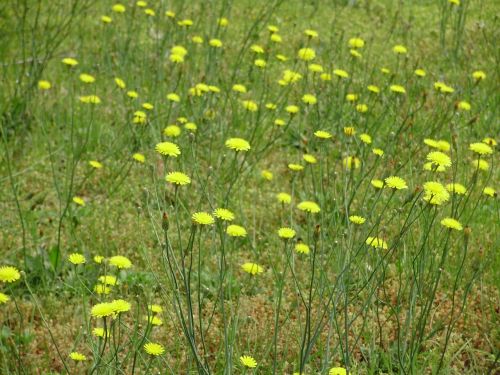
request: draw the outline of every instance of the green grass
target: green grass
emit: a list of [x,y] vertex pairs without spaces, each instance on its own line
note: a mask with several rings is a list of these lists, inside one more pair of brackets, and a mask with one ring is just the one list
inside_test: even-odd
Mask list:
[[[477,170],[472,161],[478,157],[468,146],[489,137],[498,140],[498,61],[495,1],[462,1],[459,7],[444,1],[274,1],[150,2],[155,15],[149,16],[134,2],[126,3],[125,13],[112,12],[113,1],[7,1],[0,4],[0,57],[2,78],[0,86],[1,136],[0,191],[3,264],[22,270],[20,280],[0,283],[0,291],[11,298],[0,306],[0,373],[199,373],[326,374],[335,366],[354,374],[493,373],[498,370],[499,203],[497,195],[485,195],[483,188],[499,189],[498,146],[481,158],[489,163],[489,170]],[[214,225],[194,225],[190,216],[199,211],[211,212],[221,206],[234,212],[234,223],[247,229],[245,238],[226,235],[227,223],[216,218]],[[428,181],[461,183],[468,189],[465,195],[451,194],[441,206],[427,203],[423,186]],[[423,169],[428,153],[434,150],[423,139],[445,140],[452,164],[443,172]],[[130,310],[105,318],[92,316],[93,305],[119,299],[130,302]],[[403,177],[408,189],[374,188],[370,181],[391,176]],[[161,156],[154,146],[163,141],[176,142],[182,153],[177,157]],[[190,185],[176,187],[163,179],[171,171],[181,171],[191,178]],[[118,281],[106,295],[95,292],[99,276],[114,275]],[[224,146],[227,138],[245,138],[252,148],[238,153]],[[360,59],[352,56],[348,41],[355,36],[365,40]],[[161,343],[166,352],[156,358],[144,352],[146,342]],[[149,324],[151,303],[161,305],[161,326]],[[174,45],[187,48],[183,64],[169,60]],[[278,84],[287,68],[303,76],[293,84]],[[464,230],[448,230],[439,223],[446,216],[459,220]],[[119,270],[110,258],[118,254],[129,258],[133,267]],[[314,48],[317,57],[309,63],[296,57],[300,48]],[[312,200],[322,209],[316,214],[300,211],[297,204]],[[251,276],[240,267],[248,261],[261,265],[263,273]],[[295,237],[286,241],[276,234],[281,226],[295,229]],[[283,43],[272,43],[267,25],[278,26]],[[162,129],[175,123],[181,130],[180,137],[167,137]],[[331,80],[307,70],[310,63],[320,64]],[[67,257],[74,252],[85,256],[86,264],[73,265]],[[253,356],[257,369],[243,368],[241,355]],[[104,339],[92,335],[95,327],[107,327],[111,337]],[[440,80],[455,90],[445,95],[433,87]],[[81,103],[79,96],[98,95],[101,104]],[[388,248],[370,247],[367,237],[379,237]],[[326,130],[334,136],[326,141],[313,135],[316,130]],[[313,94],[319,102],[309,106],[302,101],[303,94]],[[276,193],[290,193],[291,204],[277,202]],[[359,159],[359,168],[344,166],[347,156]],[[214,86],[219,92],[196,91],[199,83]],[[299,241],[309,245],[309,255],[294,250]],[[242,100],[254,100],[258,111],[245,110]],[[81,72],[95,76],[95,83],[80,82]],[[137,110],[147,115],[145,124],[134,123]],[[72,351],[86,355],[82,363],[68,357]],[[406,55],[393,53],[393,45],[406,45]],[[60,61],[70,56],[79,64],[69,68]],[[405,87],[405,95],[391,92],[391,84]],[[358,226],[348,219],[354,214],[367,220]],[[211,37],[222,40],[222,48],[209,47]],[[50,90],[38,89],[39,80],[50,80]],[[247,93],[231,91],[234,84],[245,84]],[[177,25],[178,20],[193,19],[190,29]],[[477,82],[471,74],[481,69],[487,76]],[[317,30],[319,39],[304,36],[305,29]],[[335,68],[349,72],[345,80],[333,74]],[[253,64],[257,57],[268,62],[263,70]],[[180,95],[179,103],[166,100],[169,92]],[[134,152],[145,155],[145,164],[132,159]],[[470,102],[471,111],[460,110],[460,101]],[[292,116],[285,109],[296,104],[300,111]],[[291,171],[289,163],[304,165],[303,171]],[[187,129],[181,117],[196,125],[196,131]],[[313,154],[317,162],[309,165],[302,157]],[[360,140],[362,133],[371,135],[371,145]],[[195,34],[204,37],[200,46],[191,41]],[[250,49],[256,43],[265,53],[257,55]],[[380,87],[378,95],[367,90],[368,84]],[[417,67],[426,70],[425,78],[414,75]],[[124,90],[114,82],[117,76],[127,84]],[[222,16],[230,21],[225,28],[217,23]],[[100,21],[103,14],[113,18],[109,25]],[[126,95],[129,89],[139,92],[135,100]],[[102,162],[102,169],[88,165],[91,160]],[[84,198],[84,207],[72,201],[75,196]],[[347,94],[357,94],[356,102],[347,101]],[[165,16],[167,9],[176,12],[175,19]],[[276,58],[276,53],[289,57],[285,63]],[[372,148],[383,149],[383,156],[374,155]],[[346,134],[345,127],[354,127],[355,135]],[[262,171],[271,171],[272,179],[263,178]],[[366,104],[368,110],[361,113],[357,104]],[[96,264],[96,254],[106,259]]]

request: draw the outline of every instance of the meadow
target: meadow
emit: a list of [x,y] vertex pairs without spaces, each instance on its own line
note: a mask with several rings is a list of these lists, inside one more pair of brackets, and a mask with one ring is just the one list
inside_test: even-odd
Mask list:
[[491,0],[216,0],[202,1],[164,0],[7,0],[0,2],[0,158],[0,374],[353,374],[500,374],[499,274],[500,260],[499,151],[500,127],[498,2]]

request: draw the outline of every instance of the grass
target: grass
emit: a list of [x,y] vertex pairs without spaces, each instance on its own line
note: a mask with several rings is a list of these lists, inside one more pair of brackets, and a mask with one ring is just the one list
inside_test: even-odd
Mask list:
[[[0,43],[2,76],[0,93],[1,129],[0,200],[2,207],[0,247],[5,251],[0,266],[11,266],[21,272],[9,283],[6,269],[0,269],[1,314],[0,373],[186,373],[423,374],[495,373],[498,369],[499,202],[498,192],[498,61],[495,1],[462,1],[458,6],[445,1],[269,1],[155,2],[144,7],[124,1],[125,13],[112,11],[113,2],[9,0],[0,5],[2,39]],[[232,223],[217,218],[206,226],[191,219],[195,212],[211,213],[222,206],[235,214]],[[442,151],[452,162],[443,172],[423,168],[431,151]],[[407,189],[375,188],[371,181],[394,176],[404,178]],[[176,157],[162,155],[154,149],[161,142],[174,142],[182,152]],[[164,181],[172,170],[187,174],[191,183],[180,186]],[[236,137],[248,141],[251,149],[239,152],[225,146],[228,139]],[[447,216],[459,221],[463,229],[453,231],[440,223]],[[145,343],[159,343],[165,352],[157,356],[146,352]],[[449,193],[444,186],[452,182],[464,185],[466,194]],[[303,47],[315,50],[315,59],[307,62],[297,56]],[[245,228],[245,235],[233,237],[226,232],[231,223]],[[313,201],[321,210],[313,213],[299,209],[302,201]],[[267,25],[275,25],[283,42],[273,42]],[[185,56],[172,61],[176,46],[184,46]],[[86,263],[72,264],[70,254],[82,254]],[[240,357],[253,356],[257,367],[245,366]],[[278,236],[279,228],[294,229],[289,239]],[[364,47],[349,47],[353,37],[363,38]],[[79,63],[71,68],[60,61],[71,56]],[[81,73],[91,74],[96,82],[83,83]],[[435,82],[444,82],[453,92],[436,89]],[[327,140],[314,135],[319,129],[332,134]],[[276,199],[279,192],[289,194],[290,202]],[[395,54],[393,46],[403,45],[408,52]],[[334,74],[335,68],[347,71],[347,79]],[[186,18],[194,21],[190,28],[177,23]],[[220,39],[223,47],[210,46],[209,39]],[[305,93],[318,100],[313,104],[304,103]],[[487,171],[479,168],[476,159],[489,163]],[[318,32],[318,38],[305,35],[306,28]],[[354,214],[365,219],[361,225],[350,219]],[[244,85],[246,93],[233,90],[234,84]],[[306,253],[297,250],[297,244],[308,244]],[[476,71],[485,72],[485,79],[473,78]],[[173,92],[179,96],[179,102],[166,99]],[[193,43],[192,36],[202,36],[202,44]],[[264,69],[255,64],[256,58],[266,62]],[[423,78],[414,73],[418,68],[426,70]],[[367,85],[376,85],[380,92],[368,91]],[[431,193],[427,182],[439,182]],[[109,334],[96,335],[94,329],[101,328]],[[101,103],[87,103],[94,94]],[[75,353],[84,354],[85,360],[75,360]],[[112,18],[110,24],[102,21],[103,14]],[[311,71],[311,62],[324,73]],[[48,90],[38,83],[50,81]]]

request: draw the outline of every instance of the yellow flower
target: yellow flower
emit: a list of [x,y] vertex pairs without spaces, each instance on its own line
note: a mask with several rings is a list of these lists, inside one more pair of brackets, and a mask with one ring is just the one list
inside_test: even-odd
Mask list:
[[209,45],[216,48],[221,48],[223,45],[222,41],[218,39],[210,39],[209,41]]
[[350,102],[353,102],[358,100],[358,95],[356,94],[350,93],[346,95],[346,100]]
[[179,126],[175,125],[170,125],[164,128],[166,129],[163,130],[163,134],[168,137],[178,137],[181,133],[181,129]]
[[51,87],[51,83],[49,81],[45,80],[41,80],[39,81],[38,82],[38,88],[41,90],[49,90]]
[[130,303],[122,299],[116,299],[118,300],[114,300],[109,304],[111,304],[114,311],[114,312],[119,314],[120,313],[129,311],[131,308],[131,307]]
[[471,109],[471,104],[465,101],[460,101],[459,103],[458,101],[457,107],[458,109],[466,111],[470,111]]
[[120,78],[116,77],[115,79],[114,77],[114,80],[116,84],[119,88],[124,89],[126,88],[126,85],[124,81]]
[[98,279],[101,283],[105,285],[109,285],[113,286],[117,284],[117,279],[115,276],[111,275],[103,275],[98,278]]
[[365,223],[366,219],[363,217],[355,215],[351,215],[350,217],[349,215],[349,220],[353,223],[359,225]]
[[104,259],[104,257],[99,255],[97,255],[93,257],[94,262],[98,264],[101,264]]
[[150,342],[143,345],[144,349],[148,355],[158,356],[164,353],[165,351],[164,347],[161,344]]
[[95,77],[92,76],[92,75],[84,73],[83,73],[81,74],[80,74],[79,78],[82,82],[87,83],[94,83],[95,81]]
[[179,148],[176,144],[169,142],[162,142],[157,144],[156,143],[155,150],[162,155],[176,157],[181,154],[181,152]]
[[351,55],[356,58],[361,58],[362,56],[363,55],[356,50],[355,49],[351,49],[350,52]]
[[86,356],[84,354],[77,352],[71,352],[69,356],[72,360],[77,361],[84,361],[86,360]]
[[134,153],[132,156],[133,159],[140,163],[144,163],[145,161],[145,156],[142,154],[138,153]]
[[303,94],[302,101],[305,103],[311,105],[313,105],[317,103],[317,100],[315,96],[311,94],[305,94],[304,96]]
[[169,10],[168,9],[165,13],[166,16],[170,18],[175,18],[176,15],[175,12]]
[[361,162],[359,158],[352,156],[348,156],[343,159],[343,164],[344,168],[349,169],[358,169],[360,166]]
[[135,91],[129,91],[127,92],[127,96],[128,96],[133,99],[137,98],[138,97],[138,93]]
[[377,86],[373,85],[369,85],[368,84],[367,89],[370,91],[377,94],[380,93],[380,88]]
[[287,227],[283,227],[278,230],[278,236],[285,239],[290,239],[296,236],[296,231],[291,228]]
[[354,136],[356,133],[356,131],[354,127],[350,126],[351,127],[344,127],[344,134],[347,136]]
[[118,255],[116,255],[109,258],[109,264],[113,266],[115,266],[120,269],[126,269],[131,268],[132,264],[130,260],[124,256]]
[[371,180],[372,187],[373,186],[378,189],[381,189],[383,187],[384,183],[382,180],[376,179],[375,179]]
[[472,161],[472,164],[474,167],[479,169],[485,171],[489,170],[489,163],[482,159],[477,159]]
[[275,125],[278,126],[285,126],[286,124],[286,123],[283,119],[277,118],[274,122]]
[[291,203],[291,195],[287,194],[288,193],[281,192],[276,195],[277,198],[280,203],[287,204]]
[[246,93],[247,91],[246,87],[244,85],[240,84],[234,84],[232,88],[232,90],[238,92],[242,93]]
[[77,253],[73,253],[68,256],[68,260],[73,264],[75,265],[84,264],[86,261],[85,257],[81,254]]
[[10,299],[10,297],[9,296],[5,294],[0,292],[0,304],[3,304],[9,301]]
[[472,75],[473,78],[478,81],[483,80],[486,78],[486,75],[484,71],[478,70],[473,72]]
[[359,38],[350,38],[348,42],[349,47],[354,48],[363,48],[365,44],[365,42],[363,39]]
[[345,368],[339,367],[334,367],[330,369],[328,375],[347,375],[347,370]]
[[274,33],[279,32],[279,28],[276,26],[272,25],[268,25],[267,28],[270,33]]
[[460,4],[460,0],[448,0],[448,4],[449,3],[453,6],[459,6]]
[[279,60],[283,62],[288,60],[288,59],[285,55],[281,54],[277,54],[276,57]]
[[442,219],[440,223],[444,226],[450,229],[455,229],[453,230],[461,231],[463,228],[462,224],[458,221],[452,218],[448,217],[443,219]]
[[218,24],[222,27],[227,27],[229,23],[228,19],[224,17],[218,19]]
[[92,161],[89,161],[89,165],[96,169],[99,169],[103,168],[103,164],[98,161],[94,160],[90,160]]
[[309,246],[301,242],[297,242],[297,243],[295,246],[295,250],[297,253],[304,254],[309,254],[310,250]]
[[449,192],[458,194],[463,195],[465,195],[467,192],[466,188],[462,184],[456,183],[451,183],[446,185],[446,188]]
[[76,59],[72,58],[64,58],[63,60],[62,58],[62,63],[68,66],[72,67],[78,65],[78,61]]
[[494,146],[493,147],[497,145],[497,144],[496,140],[490,137],[487,137],[483,139],[482,142],[490,146]]
[[175,93],[169,93],[166,98],[167,98],[167,100],[174,102],[180,102],[180,96]]
[[293,171],[302,171],[304,168],[305,167],[299,164],[291,163],[289,163],[288,166],[289,169]]
[[326,73],[323,73],[320,75],[320,79],[324,81],[331,81],[332,79],[332,78],[331,74]]
[[314,49],[310,48],[303,48],[298,51],[298,55],[299,59],[306,61],[310,61],[314,59],[316,56]]
[[73,202],[76,203],[76,204],[81,206],[85,206],[85,202],[83,198],[78,196],[76,196],[72,198]]
[[483,190],[483,194],[487,195],[491,197],[495,197],[497,194],[495,190],[493,189],[495,188],[489,187],[485,187]]
[[21,275],[17,268],[10,266],[4,266],[0,267],[0,282],[12,283],[20,279]]
[[376,248],[388,249],[388,247],[387,243],[383,239],[376,237],[368,237],[365,242],[366,244]]
[[241,102],[244,108],[248,110],[248,111],[255,112],[258,110],[258,104],[251,100],[245,100]]
[[196,35],[191,38],[191,41],[196,44],[202,44],[203,42],[203,38],[201,36],[197,35]]
[[257,54],[263,54],[265,52],[263,48],[259,45],[255,44],[253,44],[250,48],[251,51]]
[[453,93],[454,91],[454,89],[443,82],[442,82],[439,81],[434,83],[434,88],[438,91],[442,93]]
[[[105,333],[104,328],[96,327],[92,330],[92,334],[97,337],[104,337]],[[110,333],[108,330],[107,335],[107,337],[110,337]]]
[[152,312],[155,313],[159,313],[163,312],[163,310],[161,306],[157,304],[151,304],[153,305],[148,305],[148,309]]
[[372,150],[373,154],[377,155],[378,156],[382,156],[384,155],[384,151],[381,149],[377,148],[373,148]]
[[124,13],[126,10],[125,6],[119,3],[112,6],[112,11],[116,12],[117,13]]
[[111,288],[105,285],[100,284],[96,284],[94,287],[94,292],[97,294],[108,294],[111,292]]
[[368,110],[368,106],[365,104],[359,104],[357,105],[356,106],[356,111],[360,112],[361,113],[366,113]]
[[213,213],[216,218],[226,221],[230,221],[234,220],[234,214],[229,210],[225,208],[218,208],[214,210],[214,213]]
[[421,69],[417,69],[413,72],[419,77],[425,77],[426,75],[426,74],[425,70]]
[[185,174],[181,172],[171,172],[166,175],[166,181],[173,184],[178,185],[182,185],[180,186],[186,185],[191,183],[191,181],[190,177]]
[[431,204],[436,205],[440,205],[447,202],[450,196],[448,191],[446,189],[441,183],[432,181],[423,184],[424,194],[423,199]]
[[240,361],[243,366],[250,368],[254,368],[258,365],[257,364],[256,360],[252,357],[247,355],[244,355],[240,357]]
[[181,20],[177,23],[179,26],[188,28],[192,26],[193,25],[193,21],[190,19],[183,19],[185,20]]
[[275,110],[277,107],[277,105],[273,103],[269,103],[271,102],[267,103],[266,102],[265,107],[270,110]]
[[266,67],[267,63],[265,60],[261,59],[257,59],[254,61],[254,65],[260,68],[262,68]]
[[428,153],[426,159],[434,165],[444,167],[449,167],[452,165],[451,158],[447,155],[442,152],[436,151]]
[[194,223],[201,225],[213,225],[215,221],[213,217],[213,216],[206,212],[197,212],[192,215],[192,219]]
[[297,114],[299,111],[299,107],[295,105],[290,105],[286,106],[285,110],[292,115]]
[[306,29],[305,31],[304,29],[304,34],[310,38],[317,38],[319,35],[317,31],[310,29]]
[[300,73],[290,70],[286,69],[288,70],[284,70],[283,73],[282,79],[286,84],[293,83],[294,83],[302,79],[303,77]]
[[102,16],[101,17],[101,21],[104,23],[110,23],[112,22],[112,18],[108,16],[104,15]]
[[241,138],[231,138],[227,140],[226,139],[225,145],[227,148],[232,149],[238,152],[241,151],[247,151],[251,149],[249,142]]
[[395,176],[390,176],[385,179],[385,184],[390,188],[399,190],[403,189],[407,189],[408,187],[406,183],[402,178]]
[[89,95],[85,96],[80,96],[79,99],[82,103],[91,104],[99,104],[101,103],[101,99],[98,96],[94,95]]
[[390,88],[391,91],[397,93],[406,94],[406,91],[404,87],[400,85],[391,85]]
[[307,212],[316,214],[314,213],[316,213],[320,212],[320,208],[318,204],[312,201],[303,201],[298,204],[298,209]]
[[261,273],[264,271],[263,267],[255,263],[254,263],[249,262],[245,263],[241,266],[243,270],[251,275],[256,275]]
[[387,68],[383,67],[382,69],[381,67],[381,72],[384,74],[389,74],[392,72]]
[[227,227],[226,232],[229,235],[235,237],[245,237],[247,236],[247,232],[245,228],[241,226],[232,224]]
[[371,136],[365,133],[361,133],[359,137],[362,142],[366,144],[370,144],[372,143],[372,139]]
[[93,306],[91,310],[91,315],[94,317],[99,318],[103,318],[109,316],[111,316],[115,314],[114,307],[111,303],[103,302],[105,303],[99,303]]
[[313,164],[317,163],[317,158],[312,155],[308,154],[304,154],[303,157],[304,161],[306,161],[308,163]]
[[348,78],[349,76],[349,75],[345,70],[339,69],[334,69],[333,71],[334,75],[335,75],[341,78]]
[[271,181],[273,178],[273,173],[271,171],[267,170],[264,170],[261,172],[261,176],[266,180]]
[[395,45],[393,48],[393,52],[397,54],[407,54],[407,48],[405,46],[401,45]]
[[314,135],[318,138],[323,139],[327,139],[332,138],[332,134],[326,131],[322,130],[318,130],[314,132]]
[[476,142],[478,143],[471,143],[469,146],[469,150],[481,155],[489,155],[493,153],[493,149],[488,145],[486,143],[480,142]]

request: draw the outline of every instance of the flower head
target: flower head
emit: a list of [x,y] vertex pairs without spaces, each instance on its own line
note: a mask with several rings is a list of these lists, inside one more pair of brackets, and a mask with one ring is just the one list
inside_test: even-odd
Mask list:
[[455,219],[448,217],[443,219],[442,219],[440,223],[447,228],[452,229],[459,231],[461,231],[463,228],[462,224],[458,221]]
[[114,306],[110,303],[106,302],[102,303],[99,303],[93,306],[91,310],[91,315],[94,317],[99,318],[103,318],[109,316],[111,316],[115,314]]
[[403,189],[407,189],[408,187],[405,180],[399,177],[395,176],[390,176],[385,179],[385,183],[387,187],[394,189],[400,190]]
[[118,255],[116,255],[109,258],[109,264],[113,266],[115,266],[120,269],[126,269],[131,268],[132,264],[130,260],[124,256]]
[[185,174],[181,172],[171,172],[167,174],[166,178],[165,178],[167,182],[177,185],[186,185],[191,183],[191,181],[190,177]]
[[298,204],[298,209],[307,212],[312,213],[316,213],[320,212],[320,208],[318,204],[312,201],[303,201]]
[[303,48],[298,51],[298,55],[299,59],[306,61],[310,61],[314,59],[316,56],[314,49],[310,48]]
[[21,276],[19,271],[15,267],[9,266],[3,266],[1,267],[0,268],[0,282],[12,283],[20,279]]
[[176,157],[181,154],[181,152],[179,148],[176,144],[169,142],[163,142],[156,144],[155,149],[155,150],[162,155]]
[[481,142],[477,142],[475,143],[471,143],[469,146],[469,150],[481,155],[488,155],[493,153],[493,149],[488,145],[485,143]]
[[360,225],[364,223],[365,223],[366,219],[363,217],[355,215],[351,215],[350,217],[349,215],[349,221],[350,221],[355,224]]
[[158,356],[164,353],[165,351],[164,347],[160,344],[151,342],[144,344],[144,349],[148,355]]
[[241,138],[229,138],[225,143],[226,147],[230,149],[232,149],[238,152],[241,151],[246,151],[250,150],[251,147],[249,143],[245,140]]
[[201,225],[213,225],[215,221],[213,217],[213,216],[206,212],[197,212],[192,215],[192,219],[194,223]]
[[213,215],[217,218],[221,220],[227,221],[231,221],[234,220],[234,213],[229,210],[225,208],[216,208],[214,211]]
[[291,203],[291,195],[283,192],[276,194],[276,196],[277,198],[280,203],[287,204]]
[[254,368],[258,365],[257,364],[256,360],[252,357],[247,355],[244,355],[240,357],[240,361],[242,365],[248,368]]
[[251,275],[256,275],[261,273],[264,271],[263,267],[255,263],[254,263],[249,262],[245,263],[241,266],[243,270]]
[[332,134],[326,131],[322,130],[318,130],[314,132],[314,135],[318,138],[323,139],[327,139],[332,138]]
[[241,226],[232,224],[227,227],[226,232],[229,235],[235,237],[245,237],[247,236],[247,232],[245,228]]
[[440,205],[447,202],[449,199],[450,195],[447,189],[441,183],[433,181],[430,181],[423,184],[424,191],[424,195],[423,199],[431,204],[436,205]]
[[84,361],[86,360],[86,356],[83,354],[79,352],[71,352],[69,356],[72,360],[77,361]]
[[467,193],[467,191],[466,187],[461,184],[457,183],[451,183],[446,185],[446,188],[449,192],[457,194],[463,195]]
[[81,254],[77,253],[73,253],[68,256],[69,263],[70,262],[75,265],[84,264],[86,261],[85,257]]
[[296,232],[294,229],[287,227],[283,227],[279,229],[278,232],[279,237],[280,237],[284,239],[290,239],[296,236]]
[[388,249],[388,246],[385,240],[382,239],[377,237],[368,237],[365,242],[366,244],[376,248]]
[[295,250],[297,253],[304,254],[309,254],[310,250],[309,246],[301,242],[297,242],[295,246]]
[[434,165],[444,167],[450,167],[452,163],[450,157],[442,152],[438,151],[436,151],[428,153],[426,159]]
[[5,294],[0,292],[0,304],[3,304],[9,301],[10,299],[10,297],[9,296]]
[[334,367],[330,369],[328,375],[347,375],[347,370],[345,368],[341,367]]

